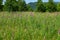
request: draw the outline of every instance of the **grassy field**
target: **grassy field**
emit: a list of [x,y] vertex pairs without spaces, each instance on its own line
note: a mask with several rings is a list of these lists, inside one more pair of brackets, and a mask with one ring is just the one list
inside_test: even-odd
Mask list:
[[39,13],[37,12],[38,13],[32,12],[12,12],[14,13],[10,12],[12,13],[4,12],[0,12],[0,40],[60,40],[60,14],[58,13]]

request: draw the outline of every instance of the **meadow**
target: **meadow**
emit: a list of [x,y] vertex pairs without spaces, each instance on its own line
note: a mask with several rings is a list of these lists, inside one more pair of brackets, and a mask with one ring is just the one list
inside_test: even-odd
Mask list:
[[60,40],[60,12],[52,13],[47,13],[49,12],[44,13],[34,12],[9,12],[11,13],[7,12],[0,12],[0,40]]

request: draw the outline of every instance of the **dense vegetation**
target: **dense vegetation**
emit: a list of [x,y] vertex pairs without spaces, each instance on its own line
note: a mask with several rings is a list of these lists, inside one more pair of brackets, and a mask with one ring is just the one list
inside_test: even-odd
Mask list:
[[[25,4],[27,3],[23,0],[6,0],[5,4],[4,5],[2,4],[3,2],[4,1],[0,0],[0,40],[60,40],[60,3],[57,3],[57,4],[52,0],[48,0],[50,1],[45,3],[43,2],[41,1],[43,0],[37,0],[39,1],[35,3],[37,4],[34,4],[33,3],[32,8],[30,4]],[[24,11],[37,11],[35,12],[22,12]],[[49,12],[56,12],[51,14]],[[38,13],[40,12],[46,12],[44,13]],[[33,7],[33,5],[37,6],[35,7]],[[8,11],[6,12],[1,12],[3,11]],[[16,12],[17,11],[19,12]]]
[[[25,0],[6,0],[6,1],[3,6],[2,3],[4,1],[0,0],[0,11],[31,11],[44,12],[54,12],[58,11],[59,13],[60,9],[60,3],[57,3],[57,4],[52,0],[50,0],[46,3],[42,2],[42,0],[38,0],[36,4],[36,9],[34,6],[33,8],[28,4],[26,4]],[[33,6],[33,5],[32,4],[32,6]],[[34,10],[33,11],[33,9],[34,9]]]
[[47,13],[41,13],[43,14],[39,13],[33,13],[25,12],[27,13],[21,12],[23,13],[17,12],[18,13],[14,12],[13,15],[11,11],[11,13],[5,12],[1,12],[0,15],[0,40],[60,40],[60,14],[58,13],[51,13],[53,14]]

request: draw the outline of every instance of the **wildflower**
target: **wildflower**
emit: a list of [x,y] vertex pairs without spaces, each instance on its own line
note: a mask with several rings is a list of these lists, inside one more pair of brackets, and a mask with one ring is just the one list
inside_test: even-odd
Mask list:
[[31,11],[30,16],[34,16],[33,11],[32,13]]
[[60,35],[60,28],[58,31],[58,35]]

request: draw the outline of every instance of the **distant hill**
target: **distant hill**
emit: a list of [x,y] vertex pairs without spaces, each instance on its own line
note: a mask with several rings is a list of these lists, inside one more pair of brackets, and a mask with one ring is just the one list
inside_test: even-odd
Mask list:
[[[27,3],[32,7],[33,10],[37,8],[36,7],[37,2],[29,2],[31,3]],[[60,2],[55,2],[56,4]],[[46,3],[48,2],[43,2]]]
[[27,3],[33,8],[31,9],[36,9],[36,3],[38,2],[29,2],[31,3]]

